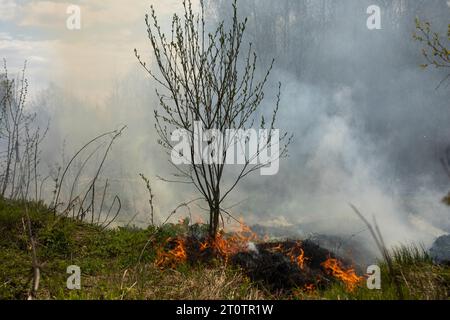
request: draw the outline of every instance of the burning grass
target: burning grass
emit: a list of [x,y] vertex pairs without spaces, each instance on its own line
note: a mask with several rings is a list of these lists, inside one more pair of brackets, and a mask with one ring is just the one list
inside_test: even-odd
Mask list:
[[155,264],[159,269],[176,269],[179,265],[187,263],[194,265],[200,262],[207,264],[213,261],[219,261],[225,265],[241,268],[250,279],[259,284],[265,289],[273,293],[291,293],[295,290],[301,290],[311,292],[317,289],[324,289],[336,281],[342,282],[348,291],[353,291],[362,281],[363,277],[357,275],[354,269],[347,263],[337,257],[331,252],[308,240],[300,241],[269,242],[266,238],[261,239],[245,224],[241,223],[240,229],[230,233],[220,232],[215,239],[199,236],[192,233],[175,239],[169,238],[163,246],[157,249]]
[[343,282],[349,291],[354,291],[357,286],[363,281],[363,277],[358,276],[353,268],[346,269],[342,267],[342,263],[338,260],[333,258],[329,258],[324,262],[322,263],[323,267],[335,277]]
[[155,263],[156,266],[161,269],[170,268],[174,269],[178,264],[183,263],[187,260],[187,255],[185,247],[185,239],[175,239],[169,238],[166,242],[165,246],[170,245],[174,248],[167,250],[163,247],[162,247],[157,250],[157,257]]

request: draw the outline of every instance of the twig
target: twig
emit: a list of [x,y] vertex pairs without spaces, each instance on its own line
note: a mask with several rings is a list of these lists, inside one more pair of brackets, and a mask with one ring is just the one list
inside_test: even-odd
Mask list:
[[404,297],[402,289],[397,277],[397,273],[394,267],[393,262],[388,250],[385,245],[384,241],[377,223],[374,216],[374,222],[375,230],[369,222],[360,212],[354,205],[350,204],[350,206],[360,219],[365,223],[373,238],[376,244],[387,264],[390,276],[396,288],[397,294],[402,301]]
[[201,200],[203,200],[203,198],[197,198],[190,201],[179,205],[170,213],[166,219],[150,236],[150,237],[144,246],[138,259],[138,264],[140,264],[143,255],[147,247],[153,240],[155,236],[161,229],[177,211],[179,209],[183,207],[188,207],[192,203]]
[[33,277],[33,282],[31,291],[28,297],[28,300],[33,300],[36,298],[38,289],[39,289],[40,277],[40,265],[38,262],[36,252],[36,247],[34,238],[32,232],[31,221],[28,212],[28,208],[26,205],[25,209],[25,213],[27,220],[27,227],[32,251],[32,255]]
[[149,179],[143,174],[141,174],[143,173],[139,174],[143,181],[145,182],[147,190],[149,194],[149,200],[151,220],[151,225],[154,226],[154,207],[153,203],[154,195],[152,192],[152,191]]

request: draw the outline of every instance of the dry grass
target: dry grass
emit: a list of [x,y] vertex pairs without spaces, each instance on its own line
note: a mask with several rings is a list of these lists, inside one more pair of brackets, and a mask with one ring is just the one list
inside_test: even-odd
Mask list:
[[41,290],[39,299],[83,299],[140,300],[261,300],[269,298],[265,293],[250,283],[249,279],[239,271],[230,269],[224,266],[188,268],[184,270],[174,270],[170,269],[162,271],[152,264],[148,264],[139,268],[131,269],[107,275],[83,277],[82,290],[72,291],[61,289],[55,296],[46,290]]
[[392,249],[390,255],[398,274],[397,275],[401,282],[407,298],[414,299],[430,300],[441,299],[448,299],[449,294],[448,281],[448,268],[434,264],[431,257],[423,247],[415,245],[402,246]]
[[197,267],[193,269],[183,271],[173,270],[167,270],[163,271],[159,270],[153,266],[147,266],[144,271],[139,272],[139,276],[142,280],[142,288],[139,289],[139,280],[135,282],[137,284],[133,290],[135,295],[145,299],[164,299],[187,300],[232,300],[237,299],[241,300],[264,299],[266,295],[250,283],[249,279],[239,271],[230,269],[224,266],[210,267]]
[[445,287],[445,280],[443,276],[444,268],[437,266],[428,265],[430,266],[413,267],[409,268],[409,270],[401,270],[401,276],[404,284],[410,297],[423,300],[435,300],[448,299],[448,288]]

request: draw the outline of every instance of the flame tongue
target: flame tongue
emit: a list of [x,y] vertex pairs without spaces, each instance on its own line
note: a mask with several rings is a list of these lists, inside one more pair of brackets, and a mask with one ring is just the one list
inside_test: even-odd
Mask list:
[[297,242],[295,246],[287,252],[287,256],[291,259],[291,262],[295,264],[302,270],[304,269],[306,261],[309,259],[305,257],[305,253],[301,245],[301,242]]
[[202,252],[209,248],[226,261],[232,256],[240,252],[244,252],[249,250],[249,243],[253,242],[258,240],[258,237],[248,226],[241,222],[241,228],[240,230],[229,235],[225,235],[223,231],[217,234],[216,238],[212,239],[208,239],[200,244],[200,251]]
[[167,268],[175,268],[179,264],[185,262],[187,259],[187,255],[185,247],[185,239],[175,239],[169,238],[165,244],[173,242],[175,245],[174,249],[170,250],[166,252],[164,248],[160,248],[157,253],[157,258],[155,263],[158,267],[162,269]]
[[331,275],[343,282],[349,291],[354,291],[359,284],[363,278],[356,274],[354,269],[352,268],[346,270],[342,268],[341,264],[338,260],[333,258],[330,258],[321,264],[327,271],[331,273]]

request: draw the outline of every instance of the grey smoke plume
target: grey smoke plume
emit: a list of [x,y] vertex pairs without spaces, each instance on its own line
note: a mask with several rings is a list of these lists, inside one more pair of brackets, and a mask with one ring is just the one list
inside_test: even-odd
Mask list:
[[[391,1],[387,3],[380,1],[283,1],[279,3],[249,0],[240,2],[245,15],[249,16],[249,34],[252,42],[258,43],[262,58],[273,56],[279,61],[277,71],[272,77],[284,84],[282,104],[284,108],[278,125],[294,132],[296,136],[290,159],[283,165],[280,175],[264,184],[267,192],[261,192],[261,182],[250,183],[246,189],[251,194],[247,209],[258,215],[263,211],[273,219],[281,214],[289,221],[302,222],[309,231],[353,235],[362,226],[349,209],[348,202],[354,203],[369,216],[374,215],[390,244],[408,241],[418,241],[427,244],[438,234],[450,231],[449,209],[439,203],[449,183],[439,161],[448,146],[450,134],[449,121],[448,88],[435,89],[444,75],[437,72],[425,72],[417,66],[422,63],[420,48],[411,38],[414,28],[414,16],[428,20],[445,35],[450,12],[445,1]],[[382,30],[369,31],[366,27],[365,9],[372,3],[382,7]],[[227,5],[222,2],[218,5],[221,10]]]

